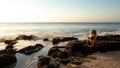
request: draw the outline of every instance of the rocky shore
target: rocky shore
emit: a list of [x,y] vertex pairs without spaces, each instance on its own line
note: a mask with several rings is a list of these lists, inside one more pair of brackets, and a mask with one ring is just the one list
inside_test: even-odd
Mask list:
[[[45,42],[49,41],[52,43],[53,47],[48,51],[48,55],[46,56],[39,55],[38,60],[37,67],[40,68],[105,68],[98,64],[95,65],[94,62],[100,62],[97,60],[101,60],[101,63],[105,62],[109,64],[105,64],[108,65],[113,62],[115,63],[115,65],[111,65],[111,67],[116,65],[120,66],[117,64],[120,63],[120,58],[118,59],[109,58],[105,58],[103,59],[108,61],[103,61],[100,59],[104,56],[100,57],[93,54],[97,52],[105,53],[111,51],[116,51],[120,50],[120,35],[108,35],[104,36],[97,36],[97,40],[99,41],[103,41],[105,42],[100,42],[100,44],[96,44],[94,47],[90,47],[91,44],[89,44],[88,45],[87,40],[79,40],[78,38],[70,37],[56,37],[54,38],[50,41],[49,38],[43,38],[44,43]],[[11,64],[16,62],[17,64],[17,60],[15,54],[18,53],[22,53],[26,55],[29,55],[34,53],[44,48],[44,45],[39,43],[31,46],[26,47],[17,51],[18,50],[14,49],[14,45],[20,40],[35,40],[33,39],[37,37],[33,35],[20,35],[14,39],[10,40],[5,40],[4,43],[7,44],[7,45],[5,49],[0,51],[0,67],[3,67]],[[59,44],[61,42],[66,42],[66,41],[68,42],[67,45],[63,46],[57,46],[54,44]],[[89,65],[85,65],[87,64],[91,64],[91,66]],[[93,63],[93,67],[92,65]],[[115,68],[117,68],[116,66]]]
[[[38,68],[107,68],[105,67],[109,68],[108,67],[111,68],[115,66],[115,67],[118,68],[119,66],[118,64],[120,63],[120,59],[116,59],[115,61],[115,59],[105,58],[105,56],[102,60],[101,57],[97,57],[94,55],[92,54],[96,52],[101,52],[103,53],[111,51],[115,51],[120,50],[120,36],[118,35],[110,35],[108,36],[98,36],[97,39],[98,41],[102,41],[101,40],[105,42],[103,43],[98,45],[98,44],[93,47],[92,46],[91,48],[89,44],[87,44],[87,40],[81,41],[79,40],[71,41],[65,46],[60,46],[60,47],[58,46],[52,47],[49,51],[47,56],[40,56],[38,60]],[[96,60],[98,65],[95,65],[93,62],[93,66],[87,65],[85,64],[87,63],[89,63],[94,60],[95,62]],[[98,60],[100,60],[101,58],[101,62],[100,63],[107,63],[107,64],[103,66],[100,65],[98,64],[99,62]],[[116,64],[113,64],[109,67],[110,66],[106,66],[112,63],[112,62]],[[64,48],[63,51],[61,50],[60,49],[60,48]],[[104,62],[103,60],[104,58]],[[114,65],[118,65],[116,66]],[[106,60],[108,61],[105,61]]]
[[37,44],[33,46],[29,46],[19,50],[20,51],[16,51],[16,49],[14,49],[14,46],[12,46],[16,44],[18,40],[33,40],[34,37],[31,35],[30,36],[24,35],[20,35],[13,40],[4,40],[4,43],[7,45],[4,50],[0,50],[0,67],[3,67],[1,68],[5,67],[9,65],[17,62],[17,58],[16,58],[15,54],[19,52],[20,53],[26,54],[27,55],[31,54],[40,50],[44,47],[42,44]]

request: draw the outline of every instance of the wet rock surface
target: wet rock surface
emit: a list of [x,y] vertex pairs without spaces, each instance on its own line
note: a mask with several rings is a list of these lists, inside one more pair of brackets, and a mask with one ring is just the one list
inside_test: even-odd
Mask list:
[[67,59],[70,55],[68,52],[62,51],[57,48],[54,47],[50,49],[48,53],[48,56],[52,56],[50,57],[55,58]]
[[[90,62],[90,60],[96,60],[96,58],[97,57],[93,56],[90,55],[96,52],[100,52],[104,53],[104,52],[120,50],[120,35],[109,35],[107,36],[98,36],[97,39],[99,41],[103,41],[99,43],[101,44],[97,44],[93,47],[90,46],[90,44],[87,44],[87,40],[83,41],[79,40],[76,39],[78,38],[70,37],[57,37],[52,40],[53,45],[56,44],[58,44],[60,42],[71,41],[65,46],[55,46],[50,49],[47,56],[40,56],[38,59],[38,65],[37,63],[38,68],[64,68],[62,67],[69,68],[90,68],[83,65],[82,64],[86,62]],[[14,48],[13,45],[17,43],[17,40],[32,40],[34,37],[33,36],[21,35],[15,38],[16,41],[12,40],[5,40],[5,44],[9,44],[7,45],[5,50],[0,51],[0,67],[4,67],[5,66],[13,63],[17,61],[15,55],[16,51],[12,48]],[[29,55],[42,49],[44,46],[40,44],[36,44],[35,46],[29,46],[22,49],[16,52],[18,52],[23,53],[27,55]],[[44,38],[43,41],[49,41],[49,39],[48,38]],[[60,48],[62,48],[65,50],[60,50]],[[75,41],[72,41],[73,40]]]
[[15,52],[16,53],[13,49],[6,49],[1,51],[0,52],[0,67],[4,67],[13,63],[17,62],[17,60],[15,56]]
[[44,38],[43,41],[49,41],[49,39],[48,38]]
[[42,44],[37,44],[34,46],[29,46],[22,49],[17,52],[23,53],[27,55],[31,54],[40,50],[44,47]]
[[[97,37],[97,40],[101,42],[99,42],[94,46],[92,48],[90,44],[87,44],[87,40],[82,41],[78,40],[74,41],[70,41],[67,45],[63,47],[55,46],[50,49],[48,53],[49,58],[49,62],[48,66],[49,65],[51,60],[54,64],[53,65],[52,64],[53,68],[64,68],[62,67],[67,68],[90,68],[85,65],[82,64],[86,62],[91,62],[91,60],[96,60],[97,58],[96,56],[92,55],[93,53],[98,52],[102,52],[102,53],[110,51],[115,51],[120,50],[120,40],[119,42],[120,36],[118,35],[114,35],[116,36],[111,35],[109,36],[101,36]],[[53,40],[55,44],[61,42],[61,38],[54,38]],[[64,48],[64,50],[62,51],[58,48]],[[37,67],[40,68],[38,67],[42,68],[41,64],[40,66]],[[40,61],[42,60],[38,60],[38,62]],[[65,39],[64,41],[66,41]]]
[[120,35],[107,35],[103,36],[97,36],[97,40],[108,41],[120,41]]
[[15,40],[31,40],[36,36],[31,35],[27,36],[28,35],[19,35],[18,38],[17,36]]
[[100,51],[98,52],[104,52],[111,51],[120,50],[120,42],[116,41],[117,42],[113,41],[107,41],[100,44],[96,44],[94,47],[90,47],[90,45],[88,45],[84,43],[83,43],[80,41],[74,41],[70,42],[66,45],[65,50],[66,51],[72,54],[73,53],[79,52],[85,55],[86,55]]
[[85,52],[83,51],[84,45],[81,41],[72,41],[68,43],[65,47],[65,52],[67,52],[71,54],[73,54],[77,52]]
[[5,40],[5,44],[9,44],[8,45],[12,44],[13,45],[17,43],[16,40]]
[[59,44],[57,43],[62,42],[74,40],[79,40],[77,38],[71,37],[55,37],[57,38],[53,38],[52,43],[55,44]]

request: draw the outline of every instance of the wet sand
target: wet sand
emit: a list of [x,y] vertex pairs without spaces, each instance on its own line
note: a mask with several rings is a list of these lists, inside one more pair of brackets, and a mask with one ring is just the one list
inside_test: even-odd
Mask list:
[[87,68],[120,68],[120,51],[110,51],[112,52],[100,53],[95,53],[92,55],[96,56],[97,59],[95,60],[90,60],[90,62],[86,62],[81,65],[82,67],[82,68],[86,67]]

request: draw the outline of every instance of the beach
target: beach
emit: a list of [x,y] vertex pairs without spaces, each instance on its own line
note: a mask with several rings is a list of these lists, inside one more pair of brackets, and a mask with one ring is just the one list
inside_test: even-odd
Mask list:
[[[100,36],[109,35],[120,35],[120,30],[119,23],[114,24],[114,23],[109,24],[109,27],[107,27],[107,23],[102,23],[96,24],[92,23],[88,24],[89,23],[85,24],[81,23],[82,24],[75,23],[77,24],[69,23],[71,24],[63,23],[62,24],[56,23],[52,23],[48,25],[48,23],[44,24],[43,23],[41,24],[35,23],[37,24],[4,24],[0,25],[1,30],[0,37],[0,50],[4,50],[7,45],[7,44],[3,43],[7,40],[13,40],[20,36],[21,35],[25,35],[26,38],[27,35],[27,39],[25,38],[19,38],[17,39],[17,43],[13,45],[13,49],[17,50],[15,51],[19,51],[19,50],[29,46],[35,46],[37,44],[42,44],[43,48],[29,55],[25,55],[25,54],[19,52],[15,54],[17,61],[17,62],[13,64],[6,67],[7,68],[37,68],[38,56],[47,56],[49,49],[55,46],[65,46],[71,41],[60,42],[59,44],[53,45],[52,40],[53,42],[53,38],[59,37],[63,38],[65,37],[69,37],[78,38],[78,40],[86,40],[89,30],[94,29],[96,29],[98,33],[96,33]],[[93,54],[96,59],[89,59],[90,62],[84,62],[84,63],[80,65],[87,68],[108,68],[112,67],[119,68],[120,58],[119,59],[120,55],[119,56],[120,51],[109,51],[105,53],[103,53],[97,52]],[[24,26],[29,25],[26,27]],[[32,39],[29,38],[32,37]]]

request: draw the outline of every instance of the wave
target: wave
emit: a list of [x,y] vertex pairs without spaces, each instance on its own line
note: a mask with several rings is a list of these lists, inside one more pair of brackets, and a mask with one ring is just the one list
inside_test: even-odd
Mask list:
[[[37,38],[38,40],[42,38],[51,38],[49,39],[56,37],[75,37],[81,39],[87,38],[88,32],[79,32],[75,33],[66,33],[62,34],[64,33],[60,34],[58,33],[54,34],[56,33],[52,34],[41,34],[37,33],[23,34],[19,34],[15,35],[17,34],[13,35],[8,34],[10,35],[3,35],[5,36],[1,35],[3,36],[0,35],[0,42],[4,41],[5,40],[10,40],[14,39],[19,35],[32,35],[36,36],[36,40]],[[97,30],[97,35],[103,36],[104,35],[120,35],[120,30],[106,31],[101,30]]]

